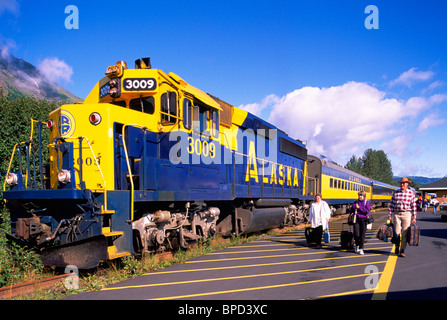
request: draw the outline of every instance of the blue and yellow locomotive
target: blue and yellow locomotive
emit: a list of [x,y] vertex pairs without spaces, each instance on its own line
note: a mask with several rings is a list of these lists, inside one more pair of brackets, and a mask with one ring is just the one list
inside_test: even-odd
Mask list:
[[[51,113],[46,124],[51,139],[48,144],[41,139],[41,131],[46,128],[39,122],[38,139],[16,144],[11,159],[19,157],[19,170],[8,170],[4,187],[3,198],[11,212],[12,232],[7,238],[20,244],[35,247],[40,251],[45,264],[61,266],[74,265],[81,269],[96,267],[100,261],[130,255],[187,247],[198,240],[219,233],[225,236],[247,233],[299,222],[304,218],[307,197],[307,150],[303,142],[292,139],[272,125],[253,115],[231,105],[194,87],[175,74],[151,68],[149,58],[135,60],[135,68],[131,70],[123,60],[107,68],[106,76],[100,80],[82,103],[62,106]],[[42,155],[45,148],[49,148],[49,162],[44,164]]]

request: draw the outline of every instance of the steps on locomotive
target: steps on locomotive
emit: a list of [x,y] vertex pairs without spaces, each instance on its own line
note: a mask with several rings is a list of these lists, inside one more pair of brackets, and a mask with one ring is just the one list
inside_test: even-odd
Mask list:
[[101,215],[106,215],[110,214],[110,215],[115,213],[115,210],[102,210],[101,213]]
[[110,227],[103,227],[102,230],[103,234],[107,239],[109,246],[108,244],[107,250],[109,257],[110,260],[127,256],[131,256],[131,253],[126,251],[121,252],[117,252],[117,248],[116,247],[113,243],[114,240],[124,234],[124,232],[120,231],[112,231],[111,232]]
[[118,258],[129,256],[132,255],[128,252],[116,252],[116,248],[113,244],[113,246],[109,246],[107,250],[108,251],[109,259],[112,260]]
[[[103,227],[102,230],[103,235],[106,237],[108,245],[107,248],[107,252],[109,256],[109,259],[112,260],[118,258],[126,257],[131,255],[130,252],[125,251],[119,252],[117,252],[117,248],[116,247],[113,243],[117,238],[121,237],[124,233],[123,231],[111,231],[110,227]],[[116,211],[112,210],[106,210],[109,212],[102,211],[101,214],[112,214]]]

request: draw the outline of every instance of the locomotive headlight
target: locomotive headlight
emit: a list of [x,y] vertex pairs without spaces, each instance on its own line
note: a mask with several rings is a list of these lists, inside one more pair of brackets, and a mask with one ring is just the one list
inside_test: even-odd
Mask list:
[[89,119],[90,123],[94,125],[98,125],[101,121],[102,119],[100,114],[96,112],[95,112],[91,114],[90,113]]
[[116,88],[111,88],[109,92],[109,95],[113,98],[118,98],[120,96],[119,93],[118,89]]
[[58,173],[58,180],[62,183],[67,184],[67,183],[71,182],[71,172],[69,170],[63,169]]
[[127,63],[124,61],[117,61],[116,65],[110,66],[108,67],[106,71],[106,75],[109,77],[120,77],[122,76],[125,69],[127,69]]
[[110,87],[117,87],[119,83],[119,80],[116,78],[112,79],[111,79],[109,83]]
[[10,185],[16,185],[18,182],[18,178],[17,174],[13,173],[8,173],[8,175],[6,177],[6,182]]
[[120,97],[121,93],[121,80],[118,78],[114,78],[109,81],[109,83],[110,89],[108,93],[112,98],[116,98]]
[[108,75],[111,75],[114,71],[114,66],[110,66],[107,68],[106,75],[110,76]]

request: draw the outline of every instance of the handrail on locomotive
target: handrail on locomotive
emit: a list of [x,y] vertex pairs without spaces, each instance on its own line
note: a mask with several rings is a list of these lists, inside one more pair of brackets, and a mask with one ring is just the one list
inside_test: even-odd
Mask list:
[[[14,145],[3,184],[3,191],[6,191],[6,184],[8,183],[12,189],[16,188],[20,190],[25,189],[31,189],[38,190],[40,185],[40,189],[47,189],[45,174],[48,174],[43,163],[42,125],[46,125],[49,129],[49,122],[44,122],[31,119],[31,131],[29,141],[21,142]],[[59,181],[64,184],[69,182],[76,177],[71,177],[71,173],[63,168],[62,164],[63,158],[59,153],[63,153],[63,149],[62,144],[68,144],[72,146],[73,142],[68,142],[65,140],[79,140],[79,156],[78,160],[79,168],[79,185],[81,190],[85,190],[85,183],[83,179],[83,165],[84,161],[82,148],[84,138],[93,157],[94,162],[98,169],[104,183],[101,189],[103,190],[105,199],[104,203],[103,210],[107,210],[107,196],[106,181],[100,165],[88,137],[82,136],[78,137],[56,137],[53,142],[47,145],[48,148],[55,147],[57,167]],[[35,143],[33,139],[34,123],[38,123],[38,167],[36,164],[36,156]],[[18,147],[18,172],[12,172],[11,169],[17,147]],[[25,145],[26,163],[25,174],[23,175],[22,156],[21,147]],[[36,177],[37,167],[39,172],[40,182]],[[74,152],[71,153],[72,160],[74,160]],[[23,186],[23,176],[25,177],[24,189]],[[68,150],[74,150],[71,146]],[[72,185],[76,188],[76,182]],[[31,153],[32,155],[32,165],[31,162]],[[30,184],[31,188],[27,188]],[[31,181],[31,176],[34,179]]]

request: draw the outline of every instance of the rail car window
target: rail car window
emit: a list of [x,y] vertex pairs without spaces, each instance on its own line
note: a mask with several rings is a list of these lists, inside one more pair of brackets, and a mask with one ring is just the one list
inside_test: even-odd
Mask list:
[[161,121],[163,125],[168,125],[173,124],[176,122],[177,114],[177,97],[175,92],[174,92],[167,91],[167,92],[162,94],[161,99]]
[[191,125],[192,105],[191,101],[188,99],[184,99],[183,102],[183,119],[184,127],[189,130],[190,128],[191,130]]
[[154,97],[150,96],[151,97],[142,97],[134,99],[131,100],[129,104],[129,108],[133,110],[140,111],[144,113],[151,114],[153,114],[155,110],[155,104]]
[[330,188],[333,188],[333,178],[330,178]]

